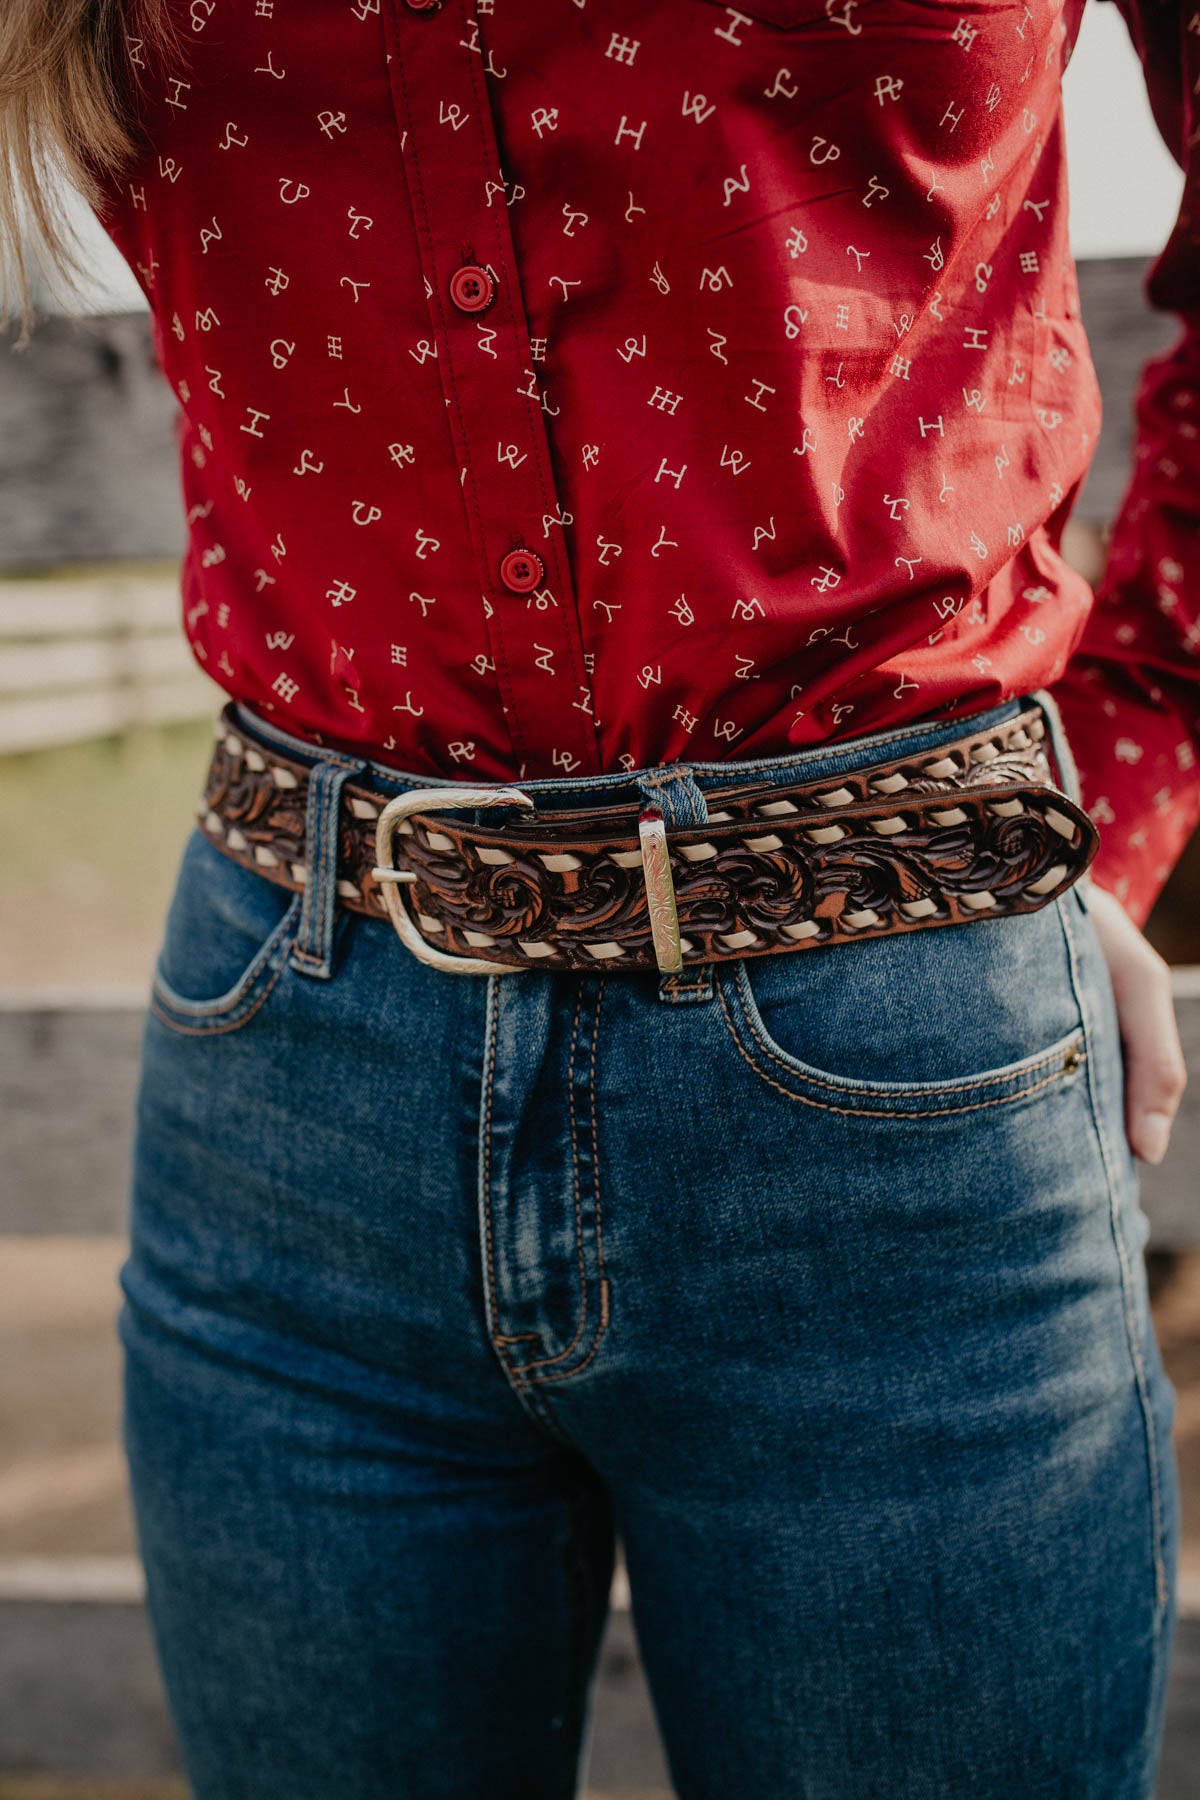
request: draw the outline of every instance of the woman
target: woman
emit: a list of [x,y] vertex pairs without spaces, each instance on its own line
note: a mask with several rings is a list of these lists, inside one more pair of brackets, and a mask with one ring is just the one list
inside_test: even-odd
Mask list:
[[[1165,969],[1139,929],[1197,817],[1193,393],[1200,267],[1181,226],[1156,265],[1151,295],[1189,327],[1143,382],[1139,458],[1096,596],[1060,557],[1061,533],[1094,449],[1100,413],[1068,248],[1060,85],[1082,4],[970,10],[898,0],[575,0],[127,0],[9,0],[1,32],[9,179],[41,192],[30,146],[60,146],[144,289],[179,412],[186,628],[198,659],[230,694],[168,917],[147,1021],[125,1300],[126,1434],[151,1613],[190,1780],[202,1800],[271,1795],[540,1800],[575,1794],[585,1756],[593,1665],[620,1532],[642,1654],[679,1796],[1149,1796],[1160,1741],[1178,1527],[1169,1387],[1148,1316],[1135,1159],[1161,1157],[1184,1078]],[[1195,186],[1193,37],[1173,8],[1127,5],[1164,135]]]

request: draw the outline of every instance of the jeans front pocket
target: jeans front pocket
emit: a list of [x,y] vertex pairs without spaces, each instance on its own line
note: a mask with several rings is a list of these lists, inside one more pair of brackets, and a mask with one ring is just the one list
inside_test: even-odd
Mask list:
[[720,1007],[738,1052],[763,1079],[803,1101],[876,1115],[933,1116],[1021,1099],[1077,1076],[1087,1050],[1082,1012],[1074,987],[1059,901],[1034,913],[947,926],[718,965]]
[[298,924],[303,897],[241,865],[215,847],[198,827],[193,830],[185,844],[152,977],[150,1006],[152,1014],[169,1029],[188,1036],[238,1030],[258,1013],[283,976]]

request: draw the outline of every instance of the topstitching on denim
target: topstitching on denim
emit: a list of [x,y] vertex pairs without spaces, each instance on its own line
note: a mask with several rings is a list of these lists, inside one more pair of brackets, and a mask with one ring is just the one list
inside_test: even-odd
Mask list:
[[[791,1059],[772,1042],[760,1023],[743,959],[727,974],[721,974],[724,981],[732,980],[738,989],[737,1000],[747,1030],[766,1057],[787,1074],[807,1085],[824,1088],[842,1096],[899,1100],[950,1097],[983,1087],[996,1086],[1023,1079],[1063,1056],[1064,1046],[1069,1047],[1083,1036],[1081,1026],[1043,1050],[1015,1060],[1012,1064],[966,1077],[913,1083],[876,1083],[824,1075],[819,1070],[796,1066],[798,1059]],[[753,1004],[747,1004],[747,993]]]
[[[587,1368],[595,1358],[610,1321],[611,1291],[604,1260],[600,1165],[595,1076],[601,1005],[605,990],[605,976],[597,979],[594,1004],[590,1008],[588,1057],[586,1083],[588,1135],[591,1145],[592,1195],[595,1226],[596,1282],[598,1293],[598,1320],[590,1345],[580,1361],[546,1375],[532,1372],[560,1363],[581,1340],[588,1310],[588,1282],[582,1230],[579,1237],[579,1262],[582,1286],[582,1299],[579,1325],[571,1345],[558,1355],[533,1362],[513,1371],[520,1379],[530,1377],[539,1384],[567,1379]],[[574,1068],[575,1044],[573,1040],[569,1081],[569,1108],[573,1178],[577,1225],[579,1230],[581,1179]],[[577,1009],[577,1024],[581,1015]]]
[[[1121,1224],[1119,1196],[1113,1154],[1097,1090],[1095,1056],[1088,1055],[1088,1095],[1091,1120],[1104,1170],[1108,1194],[1110,1226],[1119,1266],[1125,1329],[1143,1423],[1151,1505],[1152,1560],[1154,1573],[1154,1624],[1158,1629],[1167,1613],[1170,1596],[1165,1567],[1164,1516],[1161,1491],[1162,1475],[1143,1344],[1141,1338],[1129,1251]],[[1071,982],[1084,1024],[1084,1036],[1090,1048],[1096,1043],[1098,1024],[1080,971],[1078,947],[1069,916],[1069,894],[1055,902],[1066,942]]]
[[311,768],[306,819],[307,868],[299,928],[291,962],[304,973],[326,978],[332,973],[333,932],[337,897],[337,861],[339,849],[339,809],[341,789],[350,775],[363,770],[362,760],[334,755],[324,756]]
[[[717,996],[733,1046],[759,1079],[796,1103],[848,1117],[898,1121],[937,1118],[1011,1105],[1060,1082],[1076,1077],[1086,1057],[1086,1039],[1080,1026],[1046,1049],[1004,1067],[970,1078],[912,1085],[875,1086],[850,1079],[839,1081],[794,1065],[765,1034],[754,1018],[756,1007],[747,1004],[748,985],[743,960],[717,973]],[[933,1102],[943,1097],[957,1103],[943,1106],[906,1104],[910,1102]],[[839,1095],[842,1105],[813,1093],[813,1088]],[[767,1065],[776,1068],[783,1080],[772,1076]],[[979,1098],[979,1089],[998,1091]]]
[[200,1036],[233,1031],[245,1024],[261,1008],[283,974],[295,934],[302,896],[294,895],[286,910],[235,983],[226,993],[207,1000],[192,1000],[175,992],[156,964],[152,977],[149,1009],[165,1026],[182,1035]]
[[[511,1346],[531,1342],[541,1348],[537,1332],[504,1332],[497,1269],[492,1136],[500,990],[496,976],[488,979],[486,1039],[481,1095],[478,1158],[478,1198],[488,1335],[508,1382],[527,1410],[561,1442],[571,1442],[534,1390],[548,1383],[568,1379],[588,1367],[596,1355],[609,1324],[611,1293],[604,1261],[595,1085],[597,1034],[605,981],[598,977],[592,998],[587,981],[577,983],[568,1057],[567,1104],[575,1233],[575,1260],[580,1286],[579,1312],[571,1340],[559,1351],[517,1362]],[[584,1177],[579,1143],[585,1131],[590,1149],[591,1187],[595,1240],[595,1272],[591,1273],[583,1219]],[[589,1341],[586,1328],[595,1308],[596,1322]],[[581,1089],[586,1101],[586,1119],[580,1119]],[[587,1342],[580,1360],[570,1361]]]

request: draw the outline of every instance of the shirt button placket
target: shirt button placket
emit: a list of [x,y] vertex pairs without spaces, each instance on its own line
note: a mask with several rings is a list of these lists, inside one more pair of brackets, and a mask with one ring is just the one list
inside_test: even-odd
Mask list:
[[[507,205],[497,183],[506,182],[493,120],[477,19],[464,0],[385,0],[393,100],[404,141],[404,163],[427,285],[448,417],[463,474],[464,518],[491,613],[485,625],[521,777],[597,773],[601,767],[574,589],[561,526],[544,523],[561,516],[541,399],[528,389],[533,357],[519,286]],[[479,333],[486,313],[490,353],[481,355]],[[450,108],[464,124],[448,134],[444,121]]]

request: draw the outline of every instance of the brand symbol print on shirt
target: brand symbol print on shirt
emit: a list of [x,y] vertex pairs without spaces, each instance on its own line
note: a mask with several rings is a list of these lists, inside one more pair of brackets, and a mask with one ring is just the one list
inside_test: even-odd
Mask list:
[[[194,520],[184,574],[185,620],[196,655],[235,695],[336,746],[384,747],[403,768],[497,780],[775,753],[953,708],[966,711],[1059,677],[1090,595],[1056,543],[1094,449],[1101,413],[1069,252],[1060,79],[1078,28],[1081,0],[974,11],[902,0],[766,0],[740,8],[709,1],[448,0],[423,9],[401,0],[198,0],[186,15],[187,64],[157,77],[146,99],[148,153],[116,189],[105,222],[143,281],[155,313],[163,365],[183,407],[181,472]],[[517,559],[540,571],[529,584],[507,578]],[[404,629],[403,684],[391,646]]]

